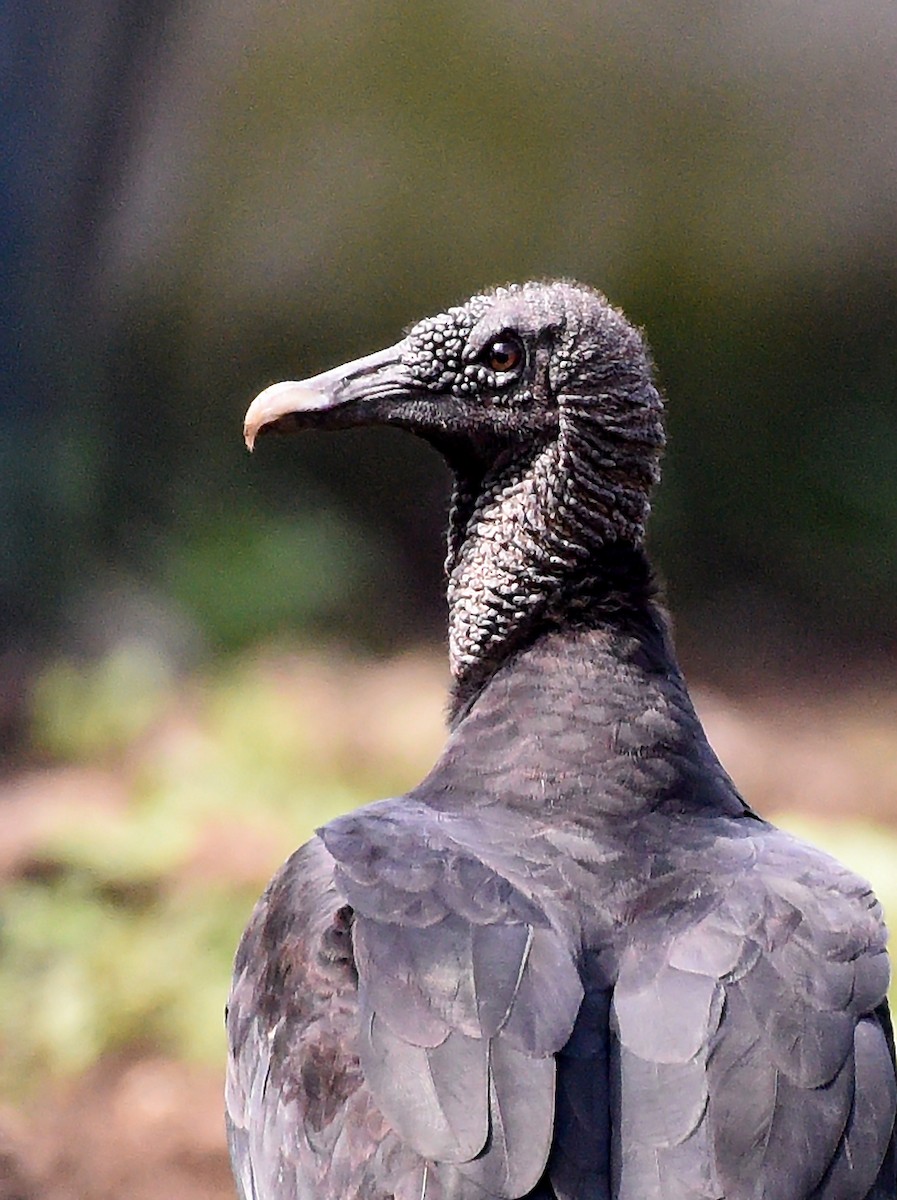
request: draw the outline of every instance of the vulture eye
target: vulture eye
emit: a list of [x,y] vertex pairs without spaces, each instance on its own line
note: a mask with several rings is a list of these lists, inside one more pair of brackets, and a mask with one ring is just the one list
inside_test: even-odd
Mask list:
[[492,372],[506,374],[514,371],[522,364],[524,357],[524,350],[519,340],[511,335],[503,334],[491,341],[485,348],[483,354],[484,360]]

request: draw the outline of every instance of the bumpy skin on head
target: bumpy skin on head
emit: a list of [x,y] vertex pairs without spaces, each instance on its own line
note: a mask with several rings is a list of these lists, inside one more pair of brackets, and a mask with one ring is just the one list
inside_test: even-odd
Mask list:
[[[421,423],[424,434],[466,465],[471,455],[479,456],[479,466],[493,466],[502,449],[512,446],[515,458],[526,459],[556,440],[553,486],[569,487],[577,481],[577,462],[593,476],[605,469],[610,473],[595,481],[606,484],[605,504],[582,525],[591,541],[597,516],[603,540],[641,541],[649,509],[648,496],[659,475],[659,460],[664,441],[662,402],[653,380],[649,355],[639,332],[601,294],[576,283],[515,285],[473,297],[464,305],[416,323],[408,333],[402,358],[413,382],[442,397],[451,396],[460,403]],[[505,333],[519,339],[526,353],[519,369],[512,373],[495,372],[482,357],[485,349]]]
[[[247,443],[267,429],[338,428],[362,424],[398,425],[431,442],[445,456],[455,476],[447,558],[450,661],[456,682],[454,708],[460,711],[500,660],[552,612],[563,613],[591,590],[606,588],[612,560],[640,548],[664,441],[662,400],[653,381],[650,357],[639,332],[598,292],[579,284],[564,281],[507,286],[474,296],[464,304],[417,322],[395,346],[304,382],[274,385],[258,398],[246,416]],[[515,348],[514,365],[501,370],[493,350],[503,345]],[[644,565],[623,563],[623,575],[645,574]]]
[[414,326],[397,345],[307,381],[268,388],[247,413],[247,441],[266,428],[339,428],[372,422],[407,428],[440,448],[456,474],[448,557],[449,635],[455,686],[452,732],[433,772],[412,792],[331,821],[279,871],[253,915],[238,952],[229,1015],[228,1122],[234,1170],[245,1200],[881,1200],[897,1200],[894,1046],[886,997],[888,967],[881,911],[868,885],[834,861],[760,820],[745,804],[710,747],[687,694],[641,543],[663,442],[662,407],[642,338],[602,296],[579,285],[561,282],[498,289]]
[[[457,681],[456,696],[468,698],[477,682],[496,666],[509,641],[516,645],[548,610],[565,607],[565,592],[582,592],[604,549],[641,546],[664,441],[662,400],[653,382],[649,355],[639,332],[599,293],[574,283],[514,285],[475,297],[462,306],[413,326],[403,358],[411,374],[436,392],[466,400],[449,431],[428,434],[454,467],[456,485],[449,532],[448,579],[450,661]],[[520,339],[526,353],[522,367],[510,380],[494,373],[482,360],[483,349],[505,334]]]

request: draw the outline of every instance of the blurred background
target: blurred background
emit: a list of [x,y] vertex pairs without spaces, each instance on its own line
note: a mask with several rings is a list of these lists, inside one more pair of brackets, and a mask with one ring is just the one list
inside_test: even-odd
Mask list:
[[677,640],[713,742],[750,802],[852,862],[897,914],[897,66],[897,8],[888,0],[682,7],[671,0],[457,3],[84,0],[35,0],[0,15],[0,514],[0,864],[4,921],[0,938],[0,1198],[230,1197],[220,1117],[221,1015],[233,947],[255,897],[284,855],[330,814],[415,783],[439,750],[445,682],[441,565],[448,478],[436,455],[406,436],[375,432],[266,441],[251,460],[240,439],[244,407],[267,382],[306,375],[393,341],[404,325],[493,283],[565,274],[600,287],[648,332],[669,401],[670,444],[650,536],[676,618]]

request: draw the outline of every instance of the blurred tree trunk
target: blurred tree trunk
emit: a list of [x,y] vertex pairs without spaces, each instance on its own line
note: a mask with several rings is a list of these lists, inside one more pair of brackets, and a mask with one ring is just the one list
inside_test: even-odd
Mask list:
[[[103,451],[102,415],[107,401],[107,355],[110,309],[97,295],[103,231],[159,57],[169,4],[136,0],[92,0],[73,6],[61,0],[31,0],[26,4],[7,3],[0,12],[2,123],[0,127],[0,340],[0,670],[0,684],[14,682],[57,607],[65,579],[91,570],[91,531],[97,514],[91,500]],[[5,687],[11,709],[0,709],[0,729],[9,729],[19,688]]]

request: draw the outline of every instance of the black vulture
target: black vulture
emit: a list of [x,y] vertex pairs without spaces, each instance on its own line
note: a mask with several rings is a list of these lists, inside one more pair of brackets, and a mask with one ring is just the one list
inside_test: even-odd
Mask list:
[[499,287],[415,325],[395,346],[312,378],[267,388],[246,413],[247,443],[263,431],[393,424],[425,438],[443,454],[454,475],[447,564],[452,701],[449,736],[442,756],[419,787],[332,821],[287,861],[260,900],[238,950],[229,1009],[228,1127],[233,1165],[243,1200],[718,1200],[895,1200],[895,1050],[886,999],[889,972],[881,910],[868,885],[827,855],[766,823],[746,805],[707,742],[678,666],[642,542],[664,439],[662,404],[643,337],[600,293],[569,281]]

